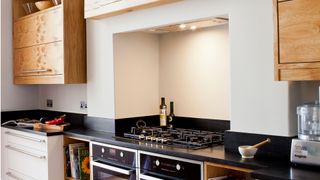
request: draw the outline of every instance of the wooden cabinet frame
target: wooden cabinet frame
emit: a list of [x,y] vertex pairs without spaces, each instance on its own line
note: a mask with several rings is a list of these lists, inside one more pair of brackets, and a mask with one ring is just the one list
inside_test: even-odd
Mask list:
[[[13,18],[14,64],[14,84],[75,84],[86,83],[86,25],[84,17],[84,0],[62,0],[61,4],[29,15],[25,15],[22,6],[24,2],[33,2],[29,0],[13,0]],[[54,47],[56,50],[49,50],[45,47]]]
[[[274,62],[275,80],[280,81],[284,80],[285,81],[297,81],[316,80],[320,80],[320,59],[317,57],[318,55],[317,51],[311,50],[300,50],[306,54],[305,56],[295,52],[291,50],[292,54],[297,54],[296,60],[283,60],[281,57],[280,32],[281,28],[279,24],[279,18],[280,14],[279,5],[286,5],[280,3],[284,3],[294,5],[293,3],[298,3],[297,7],[299,5],[303,5],[309,3],[316,3],[316,0],[305,0],[307,1],[301,0],[273,0],[274,16]],[[313,41],[315,41],[316,49],[320,49],[320,39],[319,41],[320,34],[316,32],[317,38]],[[297,36],[301,38],[299,43],[304,41],[303,37],[301,37],[303,32],[295,32]],[[316,22],[320,22],[320,18],[318,19],[313,19],[313,22],[309,22],[309,26]],[[298,24],[292,28],[298,28],[303,29],[298,22]],[[288,11],[295,12],[292,8],[282,9]],[[283,17],[290,19],[290,21],[296,17],[293,16],[291,17]],[[310,39],[306,39],[304,43],[309,43]],[[309,48],[312,44],[307,44]],[[310,15],[308,13],[306,20]],[[286,54],[282,55],[285,56]],[[320,1],[319,4],[320,7]],[[320,58],[320,52],[319,55]]]
[[253,172],[253,170],[245,168],[236,167],[227,165],[220,164],[209,162],[205,162],[204,165],[204,179],[207,180],[210,178],[212,178],[222,176],[227,176],[231,175],[241,179],[251,180],[253,178],[251,178],[249,173],[252,172]]

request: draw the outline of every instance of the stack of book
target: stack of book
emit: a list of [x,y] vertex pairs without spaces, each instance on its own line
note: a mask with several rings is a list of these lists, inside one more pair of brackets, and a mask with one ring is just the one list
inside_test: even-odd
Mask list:
[[67,177],[71,177],[75,179],[85,180],[89,180],[90,178],[89,151],[88,147],[85,147],[85,143],[76,143],[72,144],[69,144],[66,148],[65,152],[66,160],[66,175]]

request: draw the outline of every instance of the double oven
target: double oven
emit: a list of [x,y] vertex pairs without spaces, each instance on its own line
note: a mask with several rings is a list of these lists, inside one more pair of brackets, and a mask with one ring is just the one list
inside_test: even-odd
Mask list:
[[91,179],[94,180],[203,180],[203,162],[197,161],[154,153],[116,146],[94,142],[90,142],[91,162],[90,164],[91,168]]

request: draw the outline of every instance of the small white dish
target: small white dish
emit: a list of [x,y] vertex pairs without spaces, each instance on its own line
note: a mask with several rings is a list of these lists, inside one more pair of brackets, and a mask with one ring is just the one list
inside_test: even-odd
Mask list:
[[238,148],[240,155],[241,153],[242,158],[254,158],[254,156],[256,153],[258,149],[248,145],[244,145],[246,146],[239,146]]

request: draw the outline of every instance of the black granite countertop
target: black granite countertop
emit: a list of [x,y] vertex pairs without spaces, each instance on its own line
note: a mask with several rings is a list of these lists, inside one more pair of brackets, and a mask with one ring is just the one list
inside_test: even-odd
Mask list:
[[103,143],[125,147],[145,151],[156,153],[169,155],[177,157],[186,158],[201,161],[205,161],[223,164],[233,166],[256,170],[250,174],[253,178],[269,180],[273,180],[277,179],[282,180],[316,180],[320,179],[320,172],[314,169],[297,167],[288,163],[265,159],[242,159],[239,153],[226,152],[223,145],[219,145],[202,149],[198,149],[196,150],[176,147],[154,143],[134,140],[120,137],[116,137],[114,133],[105,132],[83,129],[71,129],[63,132],[51,131],[35,131],[31,129],[8,126],[2,126],[8,128],[28,132],[45,136],[59,135],[64,134],[64,135]]
[[242,159],[240,155],[241,154],[226,152],[223,145],[219,145],[207,148],[197,150],[174,147],[160,144],[141,141],[134,140],[120,137],[116,137],[114,133],[102,132],[95,131],[82,129],[73,129],[64,132],[64,134],[70,136],[88,140],[110,144],[139,150],[169,155],[177,157],[186,158],[200,161],[204,161],[239,167],[252,169],[255,170],[251,174],[253,178],[271,180],[312,180],[316,180],[320,179],[320,173],[314,169],[310,170],[311,169],[302,168],[293,166],[288,163],[284,162],[278,162],[273,160],[263,159]]
[[256,169],[265,168],[272,163],[265,160],[247,159],[242,159],[240,154],[225,152],[223,145],[218,145],[202,149],[190,149],[182,148],[155,143],[148,142],[129,139],[120,137],[116,137],[114,133],[101,132],[89,130],[81,129],[73,129],[64,132],[64,134],[70,136],[89,140],[108,144],[120,146],[134,149],[169,155],[177,157],[186,158],[201,161],[208,161],[227,165],[240,167],[252,169]]

